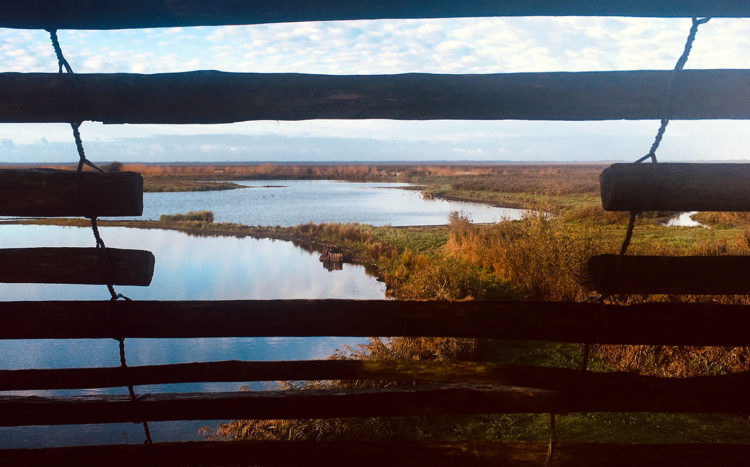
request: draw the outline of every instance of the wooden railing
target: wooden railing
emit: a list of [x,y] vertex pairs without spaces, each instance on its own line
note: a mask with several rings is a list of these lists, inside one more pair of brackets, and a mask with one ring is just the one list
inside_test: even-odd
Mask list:
[[[457,75],[335,76],[223,73],[208,71],[153,75],[106,75],[0,74],[0,122],[61,122],[87,120],[128,123],[211,123],[258,119],[361,118],[424,119],[524,119],[579,120],[662,118],[669,102],[671,118],[750,118],[750,70],[703,70],[682,72],[672,85],[673,99],[666,97],[672,71]],[[0,391],[81,388],[186,382],[285,380],[361,380],[405,382],[392,388],[150,395],[135,402],[124,396],[34,397],[0,396],[0,426],[226,418],[274,419],[493,413],[645,412],[750,413],[750,374],[675,379],[474,362],[360,361],[252,362],[232,361],[119,368],[0,370]],[[56,339],[134,337],[319,336],[437,336],[538,340],[608,344],[749,345],[750,307],[672,303],[623,306],[564,302],[468,302],[312,300],[164,302],[0,302],[0,339]],[[510,15],[750,16],[746,2],[560,1],[349,2],[257,1],[250,7],[242,2],[180,1],[91,2],[82,0],[58,3],[31,1],[8,4],[0,18],[0,27],[51,28],[106,28],[226,24],[313,20]],[[484,442],[254,442],[159,443],[148,446],[94,446],[0,451],[0,465],[45,465],[63,459],[75,465],[318,464],[498,465],[542,465],[548,454],[543,444]],[[674,169],[653,168],[612,167],[602,178],[603,202],[608,210],[680,209],[713,199],[712,209],[748,210],[747,166],[686,166]],[[746,267],[747,258],[598,258],[592,260],[592,280],[604,292],[747,293],[743,275],[716,277],[713,272]],[[0,174],[0,215],[129,215],[143,208],[138,196],[115,208],[96,195],[91,205],[81,205],[81,187],[105,191],[115,186],[111,174],[76,175],[73,195],[70,174],[17,172]],[[562,443],[555,449],[554,465],[744,465],[750,452],[746,445],[627,445]],[[46,254],[47,272],[75,257],[102,273],[92,282],[109,283],[132,259],[105,267],[87,251],[0,251],[0,257]],[[46,277],[44,268],[34,269],[42,276],[23,280],[76,282],[69,277]],[[140,193],[140,180],[131,178],[117,190]],[[20,266],[0,279],[11,280],[31,270]],[[625,273],[646,268],[654,273],[647,276]],[[697,261],[686,276],[683,261]],[[138,266],[150,280],[149,264]],[[29,199],[43,185],[49,190]],[[669,191],[657,189],[667,178]]]
[[228,0],[132,0],[126,4],[85,0],[68,0],[63,4],[41,0],[27,0],[6,5],[0,27],[40,29],[45,28],[72,29],[111,29],[272,23],[283,22],[373,19],[475,17],[486,16],[622,16],[645,17],[684,17],[699,16],[722,17],[750,17],[750,6],[740,0],[713,0],[709,2],[701,0],[611,0],[606,2],[593,0],[536,0],[532,2],[520,2],[513,0],[452,0],[437,2],[430,0],[385,0],[377,2],[363,2],[356,0],[252,0],[247,2]]
[[588,120],[661,118],[669,106],[674,119],[750,119],[750,70],[690,70],[682,73],[671,89],[674,94],[670,108],[667,90],[672,71],[632,71],[466,75],[411,74],[364,76],[234,73],[203,71],[146,75],[138,74],[77,74],[74,79],[67,75],[36,73],[0,73],[0,122],[61,122],[91,120],[107,123],[223,123],[254,120],[363,119],[397,119],[401,120],[462,119]]

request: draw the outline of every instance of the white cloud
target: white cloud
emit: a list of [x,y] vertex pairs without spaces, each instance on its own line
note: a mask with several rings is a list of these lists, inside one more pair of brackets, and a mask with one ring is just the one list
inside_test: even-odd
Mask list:
[[[475,73],[647,69],[671,69],[681,53],[691,20],[685,19],[611,18],[479,18],[475,19],[403,20],[296,23],[243,26],[105,31],[61,31],[59,35],[63,50],[75,71],[95,73],[129,72],[150,73],[210,69],[241,72],[293,72],[343,74],[376,74],[414,72]],[[563,122],[461,122],[315,121],[307,122],[256,122],[211,126],[105,126],[86,123],[83,136],[107,141],[130,136],[178,135],[226,133],[364,137],[384,141],[391,139],[449,141],[463,152],[478,148],[467,143],[473,138],[514,138],[535,149],[529,153],[540,154],[539,145],[531,140],[538,137],[578,139],[588,141],[630,135],[636,147],[647,147],[656,128],[655,122],[597,122],[572,124]],[[747,157],[742,150],[750,145],[750,125],[746,122],[676,122],[670,126],[663,147],[668,157],[683,158],[718,157],[712,143],[731,157]],[[750,68],[750,20],[714,19],[700,28],[687,68]],[[57,65],[47,32],[0,29],[0,71],[57,72]],[[63,125],[0,125],[0,138],[12,138],[15,143],[38,141],[40,133],[52,141],[69,141],[69,130]],[[576,147],[561,145],[547,150],[577,155]],[[482,146],[486,156],[498,152],[499,142],[493,148]],[[515,144],[507,150],[519,152],[522,144]],[[597,146],[582,144],[591,152]]]
[[[225,27],[157,29],[142,31],[95,31],[61,32],[63,47],[72,62],[83,62],[107,47],[114,60],[107,61],[108,71],[128,71],[130,56],[150,54],[149,69],[156,72],[185,70],[187,62],[197,63],[199,67],[232,71],[339,73],[394,73],[415,71],[450,72],[457,70],[457,63],[465,67],[461,72],[567,71],[601,69],[669,68],[680,53],[689,24],[688,20],[661,19],[585,18],[480,18],[476,19],[402,20],[299,23]],[[702,27],[691,61],[702,67],[710,66],[731,67],[739,60],[747,63],[744,52],[749,44],[750,24],[741,20],[714,20]],[[19,65],[3,48],[0,53],[0,68],[34,66],[31,60]],[[34,44],[48,50],[43,55],[52,59],[44,34],[23,38],[25,44]],[[27,46],[20,49],[26,55],[36,55],[41,51]],[[5,31],[3,39],[20,33],[16,40],[28,32]],[[164,61],[164,55],[174,55],[176,59]]]

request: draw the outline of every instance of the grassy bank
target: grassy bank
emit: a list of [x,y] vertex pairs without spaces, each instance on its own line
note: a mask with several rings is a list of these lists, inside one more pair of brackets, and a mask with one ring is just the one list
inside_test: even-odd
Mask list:
[[174,177],[156,177],[144,176],[144,192],[181,192],[204,191],[220,191],[247,188],[246,186],[240,185],[235,183],[203,180],[193,180]]

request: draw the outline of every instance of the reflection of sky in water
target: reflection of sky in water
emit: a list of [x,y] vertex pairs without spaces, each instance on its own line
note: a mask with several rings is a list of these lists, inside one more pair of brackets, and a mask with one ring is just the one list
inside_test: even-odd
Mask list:
[[396,189],[406,184],[390,183],[356,183],[320,180],[263,180],[235,182],[252,188],[222,191],[202,192],[148,193],[144,194],[144,218],[158,219],[161,214],[183,213],[192,210],[209,210],[214,212],[216,222],[233,222],[251,225],[276,225],[289,226],[311,222],[355,222],[376,225],[439,225],[447,223],[449,214],[454,211],[463,212],[476,222],[497,222],[505,218],[519,219],[523,210],[499,208],[477,203],[422,199],[420,191]]
[[[384,298],[384,285],[366,274],[362,266],[345,264],[342,271],[327,272],[318,258],[319,253],[309,253],[288,242],[263,239],[224,237],[193,237],[176,231],[130,229],[114,227],[103,227],[100,232],[108,247],[145,249],[153,252],[156,258],[154,276],[150,287],[117,287],[118,291],[134,299],[149,300],[267,299],[282,298]],[[2,225],[0,246],[4,248],[70,246],[93,247],[94,243],[90,229],[48,226]],[[106,299],[108,294],[104,286],[42,284],[0,284],[0,298],[8,300]]]
[[[345,264],[343,270],[328,272],[318,258],[319,254],[307,252],[288,242],[226,237],[192,237],[179,232],[102,227],[100,233],[109,247],[151,250],[157,259],[151,287],[117,287],[117,291],[137,300],[268,299],[283,298],[344,298],[373,299],[384,298],[385,285],[367,275],[361,266]],[[302,338],[295,337],[271,338],[126,339],[128,365],[141,365],[237,359],[244,360],[285,360],[325,358],[344,345],[355,345],[365,339],[336,337]],[[20,340],[0,341],[0,367],[4,369],[119,366],[117,341],[104,339],[82,339],[78,340]],[[34,427],[0,428],[0,448],[143,441],[139,425],[117,424],[56,427]],[[65,227],[2,225],[0,248],[70,246],[93,247],[93,238],[90,229]],[[107,300],[109,295],[104,286],[41,284],[0,284],[0,298],[5,301],[22,300]],[[192,439],[205,421],[153,423],[152,431],[155,440]],[[239,383],[203,383],[136,387],[138,393],[163,392],[233,391],[249,384]],[[128,393],[126,388],[60,391],[56,394]],[[251,389],[262,389],[270,383],[251,383]],[[33,394],[44,395],[50,392],[38,391]]]
[[693,219],[692,216],[698,213],[698,211],[692,211],[690,212],[683,212],[669,218],[663,225],[670,226],[695,227],[708,227]]

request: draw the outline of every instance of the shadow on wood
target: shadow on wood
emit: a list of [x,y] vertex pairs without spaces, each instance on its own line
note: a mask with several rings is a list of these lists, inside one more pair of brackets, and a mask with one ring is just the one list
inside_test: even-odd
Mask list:
[[99,395],[64,397],[0,396],[0,426],[48,425],[183,420],[244,419],[286,419],[467,414],[492,413],[645,412],[676,413],[750,413],[750,400],[747,396],[748,386],[739,384],[695,387],[677,381],[658,384],[632,384],[602,387],[583,383],[571,389],[558,390],[528,387],[457,384],[394,387],[378,389],[350,389],[189,393],[166,393],[150,394],[134,402],[126,395]]
[[46,369],[0,370],[0,391],[46,389],[71,389],[181,383],[196,382],[326,380],[350,380],[418,383],[437,382],[444,383],[497,384],[559,390],[574,389],[583,384],[600,392],[647,386],[664,391],[672,390],[701,392],[711,390],[732,393],[737,387],[750,388],[750,372],[745,372],[725,375],[684,378],[665,378],[617,372],[606,373],[588,372],[583,374],[578,370],[564,368],[523,366],[484,362],[465,362],[390,360],[361,361],[357,360],[313,360],[309,361],[226,361],[126,367]]
[[74,216],[96,217],[101,216],[141,216],[143,209],[143,181],[140,174],[132,172],[108,173],[82,172],[41,169],[29,170],[0,170],[0,215],[7,216],[41,217]]
[[750,256],[640,256],[598,255],[589,259],[588,266],[590,277],[596,289],[603,293],[648,294],[743,294],[750,293],[750,277],[747,273],[750,269]]
[[[308,465],[381,467],[385,465],[414,466],[500,466],[539,467],[546,464],[547,443],[480,441],[390,441],[230,441],[159,443],[144,445],[89,446],[39,449],[20,449],[0,451],[0,462],[16,466],[50,466],[65,458],[66,463],[82,467],[100,467],[104,458],[108,466],[123,466],[264,465],[273,466]],[[750,456],[750,446],[738,444],[639,444],[589,443],[560,443],[556,445],[552,466],[575,467],[590,465],[604,465],[614,467],[660,467],[674,465],[689,467],[745,467]]]
[[373,300],[248,300],[244,301],[122,301],[114,303],[95,301],[0,302],[0,339],[109,338],[113,335],[146,338],[320,336],[404,336],[469,337],[619,344],[704,345],[750,345],[750,306],[690,303],[647,303],[624,306],[569,302],[507,301],[399,301]]
[[146,286],[150,284],[153,274],[155,262],[154,256],[150,251],[106,248],[107,261],[104,257],[102,250],[97,248],[24,248],[22,249],[0,249],[0,282],[11,283],[49,283],[72,284],[104,284]]
[[532,2],[521,2],[502,0],[468,0],[435,2],[427,0],[365,2],[357,1],[317,0],[313,2],[302,0],[256,0],[251,3],[223,0],[131,0],[125,4],[79,0],[68,0],[63,4],[38,0],[28,0],[24,2],[11,2],[6,5],[0,23],[0,27],[40,29],[48,28],[69,29],[109,29],[252,24],[307,21],[413,18],[438,18],[500,16],[608,16],[681,17],[701,16],[718,17],[735,17],[750,16],[750,7],[741,1],[723,0],[702,1],[690,0],[659,2],[640,0],[577,1],[573,0],[536,0]]
[[601,196],[603,209],[611,211],[750,211],[750,164],[728,163],[653,163],[645,162],[637,164],[614,164],[603,171],[600,177]]
[[[186,73],[140,74],[76,74],[75,79],[55,73],[0,73],[0,122],[40,122],[99,121],[107,123],[224,123],[254,120],[361,119],[386,119],[409,120],[444,119],[495,120],[501,119],[558,120],[660,119],[664,116],[672,71],[571,72],[453,75],[415,73],[394,75],[337,75],[230,73],[214,71],[195,71]],[[672,119],[750,118],[750,70],[687,70],[680,73],[671,90],[673,97],[670,114]]]

